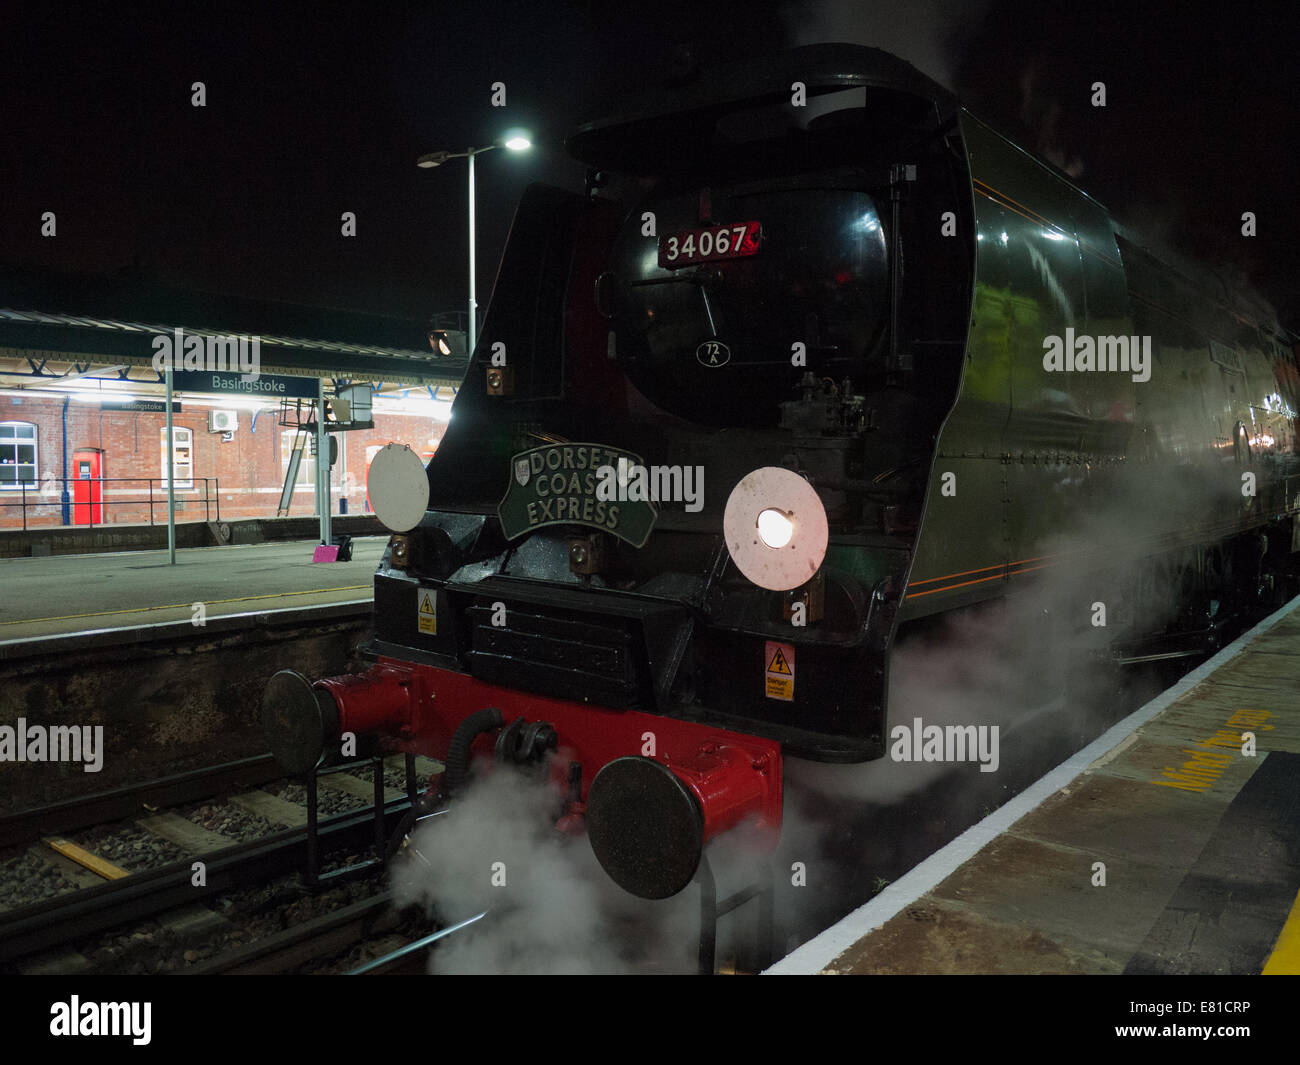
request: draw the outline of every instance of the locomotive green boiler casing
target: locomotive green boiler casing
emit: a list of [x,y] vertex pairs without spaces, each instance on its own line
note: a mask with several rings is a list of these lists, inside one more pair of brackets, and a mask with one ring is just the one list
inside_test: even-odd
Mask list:
[[[1064,177],[963,110],[958,117],[969,167],[975,229],[971,315],[960,392],[938,438],[913,560],[898,617],[904,622],[1006,594],[1028,576],[1088,587],[1089,575],[1181,548],[1224,541],[1253,528],[1294,521],[1300,466],[1295,447],[1296,365],[1267,309],[1210,274],[1167,253],[1153,254],[1099,204]],[[1126,369],[1047,369],[1044,362],[1050,338],[1123,338],[1143,354]],[[1242,494],[1250,473],[1254,495]]]

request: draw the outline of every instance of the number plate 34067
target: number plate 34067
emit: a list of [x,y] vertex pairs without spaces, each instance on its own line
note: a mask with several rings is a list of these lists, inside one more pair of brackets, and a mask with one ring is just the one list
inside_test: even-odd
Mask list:
[[672,268],[704,262],[752,256],[760,249],[761,229],[758,220],[689,230],[662,236],[659,241],[658,260],[660,268]]

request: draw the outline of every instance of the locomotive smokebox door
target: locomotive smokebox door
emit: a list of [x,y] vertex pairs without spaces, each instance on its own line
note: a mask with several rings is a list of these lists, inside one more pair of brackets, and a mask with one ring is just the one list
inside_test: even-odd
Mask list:
[[587,830],[595,855],[609,876],[628,892],[646,899],[662,899],[674,896],[692,881],[703,853],[704,819],[697,801],[685,784],[669,768],[649,758],[627,756],[610,761],[598,772],[590,787],[586,807]]

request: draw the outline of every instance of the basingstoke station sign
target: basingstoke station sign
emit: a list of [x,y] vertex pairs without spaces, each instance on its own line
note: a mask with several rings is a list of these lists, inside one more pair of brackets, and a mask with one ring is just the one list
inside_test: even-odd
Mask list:
[[507,490],[497,509],[504,534],[509,540],[541,527],[564,524],[580,524],[609,533],[639,548],[645,544],[657,517],[657,509],[649,499],[629,499],[627,491],[620,491],[616,481],[618,472],[641,466],[640,456],[601,444],[567,443],[534,448],[513,456]]
[[[134,400],[132,401],[112,402],[102,403],[99,409],[107,411],[166,413],[166,403],[162,400]],[[182,402],[173,400],[172,407],[173,413],[178,413],[182,411]]]
[[270,398],[291,397],[315,399],[318,395],[318,379],[311,377],[301,377],[260,373],[251,380],[245,380],[238,370],[232,371],[174,370],[173,375],[173,388],[179,391],[245,395]]

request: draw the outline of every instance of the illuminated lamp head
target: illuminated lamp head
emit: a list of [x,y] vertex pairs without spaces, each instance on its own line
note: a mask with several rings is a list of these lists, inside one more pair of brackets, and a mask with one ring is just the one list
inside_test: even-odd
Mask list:
[[450,356],[452,351],[446,330],[431,329],[428,333],[428,338],[430,346],[434,353],[443,356]]
[[792,515],[770,506],[759,513],[756,524],[760,541],[770,549],[779,549],[787,546],[794,533]]
[[724,534],[729,552],[744,576],[758,586],[777,591],[786,591],[803,585],[815,575],[824,558],[828,541],[828,524],[824,508],[814,488],[798,473],[779,467],[764,467],[750,473],[737,484],[728,499],[723,520]]

